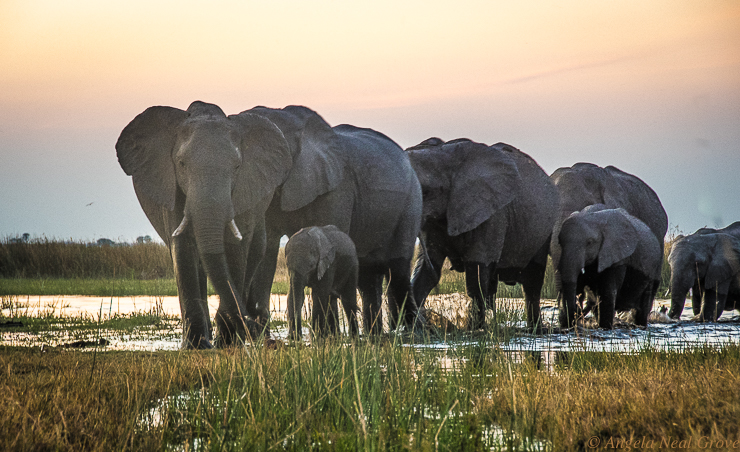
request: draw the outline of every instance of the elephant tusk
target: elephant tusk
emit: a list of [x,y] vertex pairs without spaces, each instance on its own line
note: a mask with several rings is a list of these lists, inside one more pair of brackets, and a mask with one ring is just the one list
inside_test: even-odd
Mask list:
[[188,216],[186,215],[185,214],[182,221],[176,230],[173,232],[172,237],[176,237],[180,235],[184,231],[187,226],[189,222]]
[[236,221],[232,219],[230,223],[229,224],[231,231],[237,239],[241,241],[242,240],[242,236],[235,222]]

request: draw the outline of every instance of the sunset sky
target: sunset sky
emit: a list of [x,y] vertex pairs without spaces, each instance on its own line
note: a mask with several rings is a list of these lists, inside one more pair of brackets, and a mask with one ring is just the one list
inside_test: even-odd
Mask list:
[[132,241],[139,235],[156,235],[139,207],[130,180],[117,163],[114,146],[122,127],[152,104],[186,108],[194,99],[217,103],[230,115],[260,104],[275,107],[301,103],[319,112],[331,125],[346,123],[378,129],[406,148],[434,135],[447,140],[462,137],[491,144],[502,140],[532,155],[547,173],[580,161],[617,166],[640,177],[660,195],[674,231],[691,232],[702,226],[723,226],[740,219],[740,1],[471,1],[324,1],[299,0],[219,1],[69,1],[0,0],[0,239],[28,232],[34,237],[83,240],[107,239]]

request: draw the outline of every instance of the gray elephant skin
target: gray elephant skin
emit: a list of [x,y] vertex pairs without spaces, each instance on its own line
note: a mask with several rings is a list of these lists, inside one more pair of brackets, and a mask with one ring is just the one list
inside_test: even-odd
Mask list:
[[599,327],[612,329],[615,312],[636,309],[635,324],[646,326],[660,278],[663,254],[658,240],[648,226],[622,209],[609,209],[602,205],[594,205],[572,214],[562,223],[558,238],[561,254],[558,267],[561,277],[563,305],[565,309],[560,310],[560,325],[572,325],[575,320],[577,294],[587,285],[598,298],[589,302],[596,305]]
[[341,298],[348,323],[350,335],[354,336],[358,335],[357,300],[358,260],[354,244],[349,236],[339,230],[336,226],[329,226],[303,228],[291,237],[285,248],[290,285],[287,303],[287,312],[289,335],[292,339],[300,339],[302,335],[301,314],[306,287],[310,287],[313,301],[312,318],[312,329],[317,336],[323,336],[329,333],[338,333],[337,298]]
[[[556,284],[561,291],[561,276],[558,269],[561,250],[557,239],[563,222],[571,214],[592,205],[602,204],[609,208],[622,208],[648,226],[660,243],[661,250],[664,250],[664,240],[668,227],[667,215],[657,194],[642,180],[613,166],[602,167],[589,163],[579,162],[570,167],[561,167],[550,175],[559,192],[560,202],[559,213],[553,231],[550,253],[555,271]],[[575,313],[565,312],[560,317],[560,327],[573,326],[564,321],[568,319],[575,320]],[[566,307],[561,305],[561,311]]]
[[196,101],[185,111],[171,107],[152,107],[137,116],[122,132],[116,145],[119,162],[126,173],[132,176],[135,191],[146,216],[171,250],[178,287],[184,330],[183,347],[210,348],[212,339],[206,296],[206,277],[210,278],[221,302],[215,316],[219,346],[233,345],[263,329],[269,319],[269,297],[281,235],[291,235],[305,226],[334,224],[351,236],[357,247],[360,269],[359,281],[367,330],[379,331],[382,277],[391,275],[390,298],[406,301],[407,319],[414,319],[417,311],[410,290],[410,263],[420,222],[421,194],[418,182],[403,150],[387,137],[373,130],[344,125],[331,128],[318,114],[305,107],[293,106],[278,110],[260,107],[227,117],[218,106]]
[[720,317],[725,310],[740,309],[740,239],[737,228],[731,229],[734,224],[724,230],[731,233],[713,232],[718,230],[703,228],[688,236],[678,238],[674,243],[668,259],[671,270],[671,307],[668,316],[677,320],[683,311],[688,290],[692,289],[692,309],[701,321],[714,321]]
[[421,236],[426,255],[418,257],[413,275],[414,298],[421,304],[439,282],[444,258],[449,258],[455,271],[465,271],[467,292],[472,299],[468,328],[477,329],[485,326],[485,308],[495,309],[495,297],[499,279],[509,284],[521,283],[525,295],[528,327],[534,328],[540,324],[540,294],[543,283],[550,238],[557,213],[558,193],[548,176],[530,156],[503,142],[490,146],[464,139],[445,142],[437,138],[431,138],[407,150],[422,187],[423,197],[423,223]]
[[403,311],[403,325],[413,328],[422,324],[411,288],[411,265],[421,221],[422,198],[420,185],[406,154],[393,140],[375,130],[343,124],[332,128],[316,113],[304,107],[293,106],[280,109],[257,107],[249,111],[272,121],[282,130],[288,141],[294,164],[286,181],[277,192],[266,213],[267,251],[253,280],[248,298],[248,309],[254,309],[258,319],[269,316],[269,295],[276,266],[280,237],[293,234],[303,227],[332,224],[349,235],[356,247],[359,264],[358,288],[362,299],[364,333],[381,333],[383,325],[381,306],[384,278],[388,279],[387,295],[392,326],[396,326],[396,320]]

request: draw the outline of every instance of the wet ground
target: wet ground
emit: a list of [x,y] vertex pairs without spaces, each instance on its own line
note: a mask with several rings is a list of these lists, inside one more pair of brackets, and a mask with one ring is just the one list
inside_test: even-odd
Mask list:
[[[105,349],[148,350],[177,350],[180,345],[182,331],[180,321],[174,318],[179,315],[179,303],[177,297],[128,297],[112,298],[69,296],[21,296],[17,297],[4,297],[0,323],[7,322],[20,315],[26,316],[85,317],[90,320],[88,328],[67,330],[61,325],[51,331],[41,331],[37,333],[17,332],[17,328],[0,327],[0,345],[37,346],[84,346],[105,339]],[[545,353],[545,359],[558,352],[583,351],[606,351],[633,352],[643,349],[678,350],[700,346],[721,347],[726,344],[740,342],[740,317],[737,311],[727,312],[715,323],[701,323],[690,321],[693,316],[691,300],[687,300],[686,306],[680,321],[667,323],[651,323],[645,328],[621,322],[611,331],[580,327],[562,334],[520,334],[500,346],[503,351]],[[454,325],[463,325],[467,305],[466,296],[459,294],[429,296],[426,307],[439,314]],[[160,320],[122,332],[114,330],[98,330],[93,327],[98,320],[126,316],[132,313],[149,314]],[[271,301],[272,319],[285,321],[286,296],[273,295]],[[522,300],[499,300],[499,311],[514,319],[522,308]],[[470,343],[470,338],[458,335],[456,341],[439,339],[427,347],[444,349]],[[557,309],[554,302],[545,300],[542,311],[545,323],[557,324]],[[276,339],[285,339],[288,330],[279,322],[272,330]],[[210,313],[214,314],[218,305],[218,297],[209,297]],[[655,310],[670,305],[670,300],[656,300]],[[523,321],[511,320],[506,324],[524,329]],[[303,320],[310,318],[304,307]]]

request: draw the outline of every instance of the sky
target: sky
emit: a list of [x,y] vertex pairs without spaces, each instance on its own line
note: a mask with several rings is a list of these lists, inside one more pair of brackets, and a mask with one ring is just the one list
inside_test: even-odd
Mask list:
[[153,104],[185,108],[195,99],[218,104],[229,115],[260,105],[279,108],[291,104],[305,105],[319,112],[331,125],[346,123],[380,130],[405,149],[435,135],[446,140],[463,137],[490,144],[504,141],[531,155],[547,173],[580,161],[616,166],[641,178],[657,192],[669,217],[670,233],[688,233],[705,226],[722,227],[740,219],[740,1],[626,0],[615,2],[564,0],[557,1],[313,0],[172,1],[0,0],[0,240],[28,233],[34,238],[132,241],[143,235],[157,236],[138,205],[131,182],[118,165],[114,147],[121,130],[138,114]]

